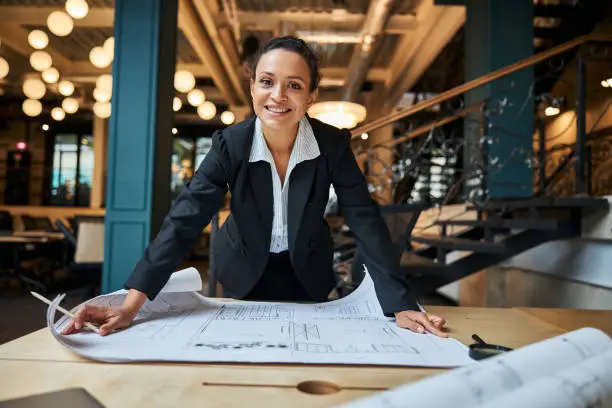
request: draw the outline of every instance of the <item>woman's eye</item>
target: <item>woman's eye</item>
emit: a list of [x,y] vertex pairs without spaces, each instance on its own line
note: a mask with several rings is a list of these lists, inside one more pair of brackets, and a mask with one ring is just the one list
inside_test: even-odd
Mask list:
[[260,80],[260,83],[263,85],[267,86],[272,85],[272,81],[270,79],[264,78]]
[[291,89],[299,90],[302,89],[301,85],[298,83],[290,83],[289,85]]

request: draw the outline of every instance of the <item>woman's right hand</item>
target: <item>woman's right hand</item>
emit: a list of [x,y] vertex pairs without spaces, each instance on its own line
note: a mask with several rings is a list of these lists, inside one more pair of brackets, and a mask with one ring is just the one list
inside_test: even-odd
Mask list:
[[79,331],[84,325],[86,321],[99,327],[99,334],[102,336],[108,335],[114,331],[126,328],[130,326],[136,314],[123,305],[121,306],[106,306],[84,305],[79,309],[74,318],[62,332],[65,335]]

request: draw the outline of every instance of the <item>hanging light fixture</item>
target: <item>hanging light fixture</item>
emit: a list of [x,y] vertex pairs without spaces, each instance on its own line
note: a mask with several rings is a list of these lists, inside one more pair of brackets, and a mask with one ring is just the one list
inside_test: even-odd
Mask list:
[[38,116],[42,111],[42,105],[40,101],[39,100],[31,99],[27,99],[23,102],[22,106],[22,110],[27,116],[34,117]]
[[95,66],[99,68],[104,68],[108,66],[111,62],[111,60],[103,48],[99,46],[95,46],[90,52],[89,55],[89,59],[91,63]]
[[57,69],[53,67],[49,67],[43,71],[41,76],[44,81],[50,84],[57,83],[58,80],[60,75],[58,70]]
[[69,114],[73,114],[78,111],[79,106],[79,102],[76,99],[69,97],[63,100],[61,105],[63,110],[67,113]]
[[366,118],[366,108],[360,104],[344,101],[329,101],[314,104],[307,112],[310,116],[333,126],[344,129],[350,129],[355,127]]
[[114,59],[114,50],[115,42],[114,37],[111,36],[105,40],[102,47],[111,61]]
[[105,119],[110,117],[111,115],[111,104],[109,103],[95,102],[93,105],[93,110],[95,115],[101,118]]
[[182,103],[181,99],[175,96],[173,99],[173,111],[175,112],[179,111],[182,107]]
[[176,90],[183,93],[187,93],[195,87],[195,78],[191,72],[184,70],[180,70],[175,72],[174,81],[174,86]]
[[197,108],[197,113],[199,117],[205,120],[209,120],[213,118],[216,114],[216,107],[213,103],[209,101],[206,101]]
[[50,13],[47,19],[47,25],[50,31],[54,34],[61,37],[66,36],[72,32],[74,24],[72,18],[66,13],[62,11],[55,11]]
[[107,90],[99,88],[95,88],[93,92],[93,96],[95,100],[102,103],[106,103],[110,101],[112,94]]
[[54,107],[51,111],[51,116],[54,120],[58,121],[62,121],[64,119],[66,115],[63,109],[59,107]]
[[65,80],[63,80],[59,82],[58,86],[58,90],[61,95],[66,96],[71,96],[74,92],[74,85],[71,81]]
[[81,19],[85,17],[88,13],[89,9],[87,2],[84,0],[67,0],[65,6],[66,11],[72,18],[77,19]]
[[28,42],[32,48],[39,50],[46,48],[49,42],[49,38],[45,32],[41,30],[32,30],[28,35]]
[[52,59],[50,55],[45,51],[34,51],[30,56],[29,61],[31,66],[36,70],[41,72],[48,68],[52,66]]
[[112,75],[108,74],[103,74],[98,77],[96,81],[96,88],[112,93]]
[[7,60],[4,58],[0,56],[0,79],[1,79],[5,78],[8,74],[10,69],[10,67]]
[[24,81],[22,89],[24,94],[30,99],[41,99],[45,95],[46,91],[46,86],[43,81],[37,78],[29,78]]
[[221,115],[221,117],[220,117],[223,124],[227,125],[231,125],[235,120],[235,116],[233,112],[229,111],[224,111]]
[[205,95],[203,91],[199,89],[193,89],[188,93],[187,97],[189,104],[195,107],[196,107],[202,104],[205,100]]

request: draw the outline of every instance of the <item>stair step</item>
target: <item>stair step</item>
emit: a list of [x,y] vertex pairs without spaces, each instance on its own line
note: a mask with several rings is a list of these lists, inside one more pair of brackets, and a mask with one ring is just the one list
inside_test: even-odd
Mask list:
[[450,237],[428,237],[414,236],[410,239],[415,242],[416,242],[431,246],[449,250],[456,250],[477,252],[499,254],[506,251],[506,247],[501,243],[490,243],[482,241]]
[[529,199],[514,199],[493,201],[488,203],[482,207],[474,206],[467,206],[465,210],[477,210],[482,209],[493,210],[512,209],[545,207],[568,208],[609,208],[609,203],[605,198],[595,197],[540,197]]
[[422,266],[430,266],[435,267],[444,266],[434,261],[433,259],[421,256],[411,252],[403,252],[400,261],[400,265],[404,267],[405,266],[411,266],[415,265]]
[[438,225],[449,226],[466,226],[488,228],[498,228],[521,229],[546,230],[555,230],[559,227],[559,223],[557,220],[537,219],[498,219],[476,220],[441,220],[437,222]]

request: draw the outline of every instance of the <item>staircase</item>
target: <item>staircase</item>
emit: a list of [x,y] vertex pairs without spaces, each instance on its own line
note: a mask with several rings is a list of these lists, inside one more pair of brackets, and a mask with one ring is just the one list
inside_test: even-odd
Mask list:
[[[426,295],[447,284],[494,265],[548,241],[567,239],[580,236],[582,215],[608,210],[609,204],[605,198],[589,197],[543,197],[530,199],[492,201],[483,208],[472,206],[467,209],[478,213],[476,220],[445,220],[436,222],[441,228],[441,235],[435,237],[411,236],[410,241],[422,248],[403,254],[401,264],[413,291],[420,296]],[[469,228],[456,235],[446,234],[450,226],[459,226]],[[455,251],[460,251],[465,253],[452,262],[447,262],[448,254]]]

